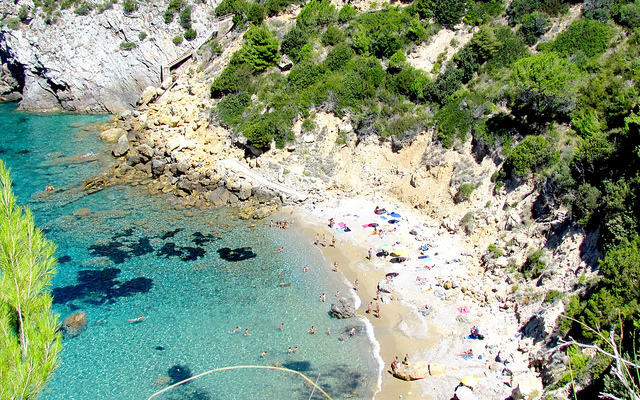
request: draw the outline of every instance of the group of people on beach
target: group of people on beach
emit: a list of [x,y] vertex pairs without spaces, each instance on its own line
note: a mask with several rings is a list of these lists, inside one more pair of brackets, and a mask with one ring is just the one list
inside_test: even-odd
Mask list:
[[[322,245],[323,247],[327,247],[327,241],[326,234],[323,234],[322,237]],[[332,236],[331,243],[328,245],[331,247],[336,247],[336,242],[337,240],[335,236]],[[320,245],[320,237],[318,233],[315,238],[315,244],[316,246]]]
[[289,227],[289,223],[285,220],[275,221],[275,223],[272,219],[270,222],[270,227],[272,227],[276,226],[281,229],[286,229]]
[[409,358],[408,354],[405,354],[405,356],[401,364],[399,360],[397,355],[391,364],[391,372],[394,376],[402,363],[402,365],[409,365]]

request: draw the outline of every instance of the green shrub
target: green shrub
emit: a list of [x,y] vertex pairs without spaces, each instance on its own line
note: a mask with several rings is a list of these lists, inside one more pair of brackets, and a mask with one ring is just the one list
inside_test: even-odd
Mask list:
[[286,80],[295,88],[305,88],[310,86],[314,84],[319,78],[322,74],[322,70],[321,67],[309,61],[302,61],[294,66],[291,70]]
[[136,0],[125,0],[123,4],[123,9],[125,14],[128,14],[137,11],[139,6]]
[[347,4],[343,5],[338,14],[338,22],[343,23],[347,22],[354,18],[357,14],[357,10],[354,7],[347,3]]
[[302,27],[314,27],[329,24],[337,20],[337,12],[334,6],[330,2],[329,0],[311,0],[303,8],[298,15],[296,23]]
[[344,38],[343,34],[343,30],[332,24],[327,26],[325,33],[321,36],[321,43],[325,46],[333,46],[341,42]]
[[120,45],[120,49],[123,50],[128,51],[133,49],[137,47],[137,46],[135,43],[131,42],[121,42]]
[[510,26],[514,26],[521,22],[524,16],[531,14],[539,10],[540,6],[540,0],[513,0],[507,8],[506,13],[508,17]]
[[546,294],[543,303],[546,304],[553,304],[557,301],[562,299],[564,295],[561,291],[550,289]]
[[399,37],[389,33],[384,33],[373,41],[371,46],[374,53],[378,58],[387,58],[391,57],[394,53],[402,48],[402,45]]
[[505,163],[517,176],[524,177],[532,173],[538,172],[544,168],[549,167],[558,161],[559,155],[554,144],[550,143],[544,136],[529,136],[519,143],[509,154]]
[[181,44],[183,40],[183,36],[181,34],[174,36],[174,38],[172,40],[175,45],[177,45]]
[[493,258],[498,258],[504,256],[504,251],[499,247],[494,244],[490,244],[487,250],[487,253]]
[[248,11],[247,16],[248,20],[252,21],[256,25],[261,25],[266,16],[266,11],[264,7],[260,4],[256,3],[252,3]]
[[281,47],[281,51],[288,56],[293,61],[298,63],[301,59],[301,49],[307,42],[309,35],[307,30],[296,25],[286,33],[283,37]]
[[168,10],[166,12],[165,10],[164,20],[166,24],[168,24],[172,22],[174,18],[174,13]]
[[145,31],[141,31],[138,36],[140,41],[142,41],[147,38],[148,34]]
[[180,22],[183,29],[187,30],[191,29],[192,25],[191,23],[192,21],[192,8],[191,6],[187,6],[181,11],[180,18]]
[[74,13],[81,16],[85,16],[89,14],[93,9],[95,6],[94,4],[86,1],[83,1],[79,6],[74,9]]
[[460,22],[464,16],[467,0],[431,0],[431,7],[433,12],[433,16],[436,22],[446,27],[452,27]]
[[227,94],[245,91],[251,92],[253,68],[244,62],[239,64],[230,64],[215,80],[211,87],[211,94],[213,98],[220,98]]
[[461,185],[454,199],[456,204],[466,201],[469,199],[472,193],[475,189],[476,185],[472,183],[466,182]]
[[548,20],[545,14],[537,12],[523,16],[522,23],[518,30],[519,34],[523,36],[524,43],[530,46],[534,44],[538,41],[538,38],[545,34],[549,26]]
[[542,273],[546,267],[546,263],[541,259],[544,254],[542,248],[534,251],[530,252],[525,262],[521,267],[521,271],[527,279],[535,279],[539,277]]
[[12,30],[16,30],[20,28],[20,20],[17,18],[9,18],[4,21],[3,20],[3,24]]
[[472,234],[476,227],[475,217],[473,212],[468,212],[462,218],[460,223],[460,227],[464,230],[467,235]]
[[330,70],[335,71],[340,69],[344,67],[351,59],[355,54],[354,50],[352,49],[350,45],[345,42],[342,42],[334,47],[327,55],[325,62],[326,65]]
[[436,113],[435,117],[437,132],[437,137],[441,142],[444,147],[450,148],[458,141],[465,141],[471,127],[473,120],[472,110],[468,107],[461,106],[462,102],[466,99],[461,96],[450,101]]
[[404,64],[406,61],[406,57],[403,50],[398,50],[390,57],[389,62],[389,67],[392,68],[401,68]]
[[640,27],[640,4],[637,0],[635,3],[631,3],[620,6],[620,11],[618,19],[619,24],[628,28],[636,28]]
[[197,31],[193,28],[190,28],[186,30],[184,34],[184,39],[188,40],[186,41],[191,41],[195,39],[197,35]]
[[222,54],[223,50],[221,46],[217,40],[212,40],[210,45],[212,52],[215,56],[220,56],[218,55]]
[[245,41],[243,48],[245,61],[251,65],[256,72],[264,71],[269,67],[275,65],[279,57],[279,45],[278,41],[265,24],[258,26],[252,25],[244,35]]
[[22,4],[20,7],[18,15],[18,18],[23,22],[27,20],[29,15],[29,8],[26,4]]
[[602,53],[607,49],[613,36],[613,31],[608,25],[592,20],[578,19],[571,24],[567,29],[558,35],[557,39],[553,42],[552,49],[563,55],[573,55],[582,52],[588,57],[593,57]]
[[249,93],[244,92],[237,95],[231,94],[223,98],[217,106],[217,119],[228,126],[234,126],[240,123],[242,114],[246,108],[251,103]]

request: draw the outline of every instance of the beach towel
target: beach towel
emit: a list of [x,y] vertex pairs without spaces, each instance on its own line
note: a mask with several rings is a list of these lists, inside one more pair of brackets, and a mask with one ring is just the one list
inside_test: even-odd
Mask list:
[[468,306],[457,307],[458,311],[462,314],[465,314],[470,312],[470,310]]
[[395,212],[394,212],[387,214],[394,218],[400,218],[401,216],[401,215]]
[[380,216],[380,217],[382,220],[386,220],[388,219],[384,216]]
[[462,356],[463,359],[468,360],[472,359],[474,358],[473,354],[466,354]]
[[345,226],[346,225],[342,222],[341,222],[337,224],[339,228],[344,228]]
[[400,222],[400,221],[396,219],[392,219],[388,221],[386,221],[390,224],[395,224]]

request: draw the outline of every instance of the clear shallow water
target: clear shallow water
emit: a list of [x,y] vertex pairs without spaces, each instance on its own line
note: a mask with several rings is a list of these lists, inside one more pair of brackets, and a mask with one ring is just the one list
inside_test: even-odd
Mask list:
[[[176,211],[165,199],[150,196],[138,187],[112,187],[88,196],[80,191],[82,180],[102,170],[109,157],[85,156],[89,153],[101,154],[105,147],[96,134],[77,126],[108,117],[61,114],[31,114],[16,112],[13,105],[0,103],[0,155],[12,169],[14,188],[20,202],[32,208],[38,225],[58,247],[59,267],[53,282],[54,310],[63,318],[81,308],[89,318],[88,328],[75,338],[65,338],[60,367],[41,398],[48,399],[145,399],[166,386],[161,382],[176,381],[216,368],[241,365],[273,365],[277,363],[302,372],[317,382],[334,398],[371,398],[378,380],[378,366],[362,323],[354,319],[337,321],[327,314],[335,290],[347,291],[338,275],[332,272],[315,247],[295,229],[282,230],[257,223],[235,220],[227,209]],[[214,373],[156,398],[165,399],[308,399],[312,390],[297,376],[279,371],[235,370]],[[351,339],[346,333],[354,325],[360,333]],[[55,185],[56,193],[43,192],[46,185]],[[142,315],[147,318],[137,324],[127,321]],[[289,355],[286,349],[297,346],[299,353]],[[327,293],[327,304],[318,301],[321,293]],[[310,272],[303,273],[302,266],[310,265]],[[313,324],[317,334],[306,333]],[[242,332],[229,334],[238,325]],[[344,330],[345,342],[337,340]],[[316,391],[313,398],[325,398]],[[247,328],[251,336],[241,334]]]

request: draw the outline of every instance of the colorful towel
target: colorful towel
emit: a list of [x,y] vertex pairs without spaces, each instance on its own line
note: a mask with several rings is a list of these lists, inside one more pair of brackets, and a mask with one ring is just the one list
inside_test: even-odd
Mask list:
[[395,212],[394,212],[387,214],[394,218],[400,218],[401,216],[401,215]]
[[464,307],[459,307],[457,308],[458,310],[461,314],[465,314],[470,312],[470,310],[468,306],[462,306]]
[[339,226],[337,227],[344,228],[345,226],[346,225],[342,222],[341,222],[337,224]]

